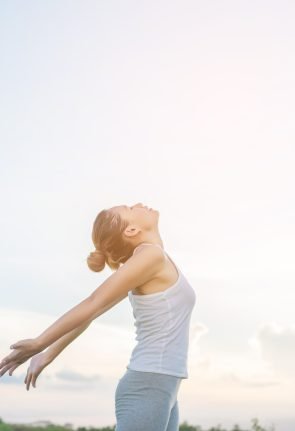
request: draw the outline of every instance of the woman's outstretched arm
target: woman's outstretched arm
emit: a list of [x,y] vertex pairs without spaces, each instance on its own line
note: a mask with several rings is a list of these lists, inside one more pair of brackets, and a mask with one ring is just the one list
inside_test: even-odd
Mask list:
[[158,270],[164,259],[163,252],[157,247],[148,247],[134,255],[122,266],[105,281],[88,297],[63,315],[36,338],[39,348],[42,350],[50,345],[59,338],[73,329],[89,320],[92,320],[99,316],[119,302],[127,296],[129,290],[134,288],[150,279]]
[[37,353],[42,351],[67,333],[102,314],[126,297],[129,291],[146,282],[153,278],[165,262],[165,256],[159,247],[144,247],[141,251],[135,254],[123,265],[114,273],[109,277],[88,297],[64,314],[36,338],[21,340],[11,345],[11,348],[15,350],[0,362],[0,373],[2,368],[15,364],[19,365]]

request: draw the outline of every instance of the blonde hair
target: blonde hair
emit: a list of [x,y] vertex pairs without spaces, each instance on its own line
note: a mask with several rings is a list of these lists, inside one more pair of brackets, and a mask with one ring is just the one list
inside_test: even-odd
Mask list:
[[128,225],[128,221],[123,219],[119,214],[114,212],[111,210],[103,209],[97,216],[93,224],[92,235],[92,240],[95,247],[95,250],[88,255],[87,260],[88,267],[95,272],[99,272],[103,270],[106,264],[113,270],[119,269],[121,263],[125,263],[132,254],[133,252],[133,246],[125,241],[123,237],[123,232]]

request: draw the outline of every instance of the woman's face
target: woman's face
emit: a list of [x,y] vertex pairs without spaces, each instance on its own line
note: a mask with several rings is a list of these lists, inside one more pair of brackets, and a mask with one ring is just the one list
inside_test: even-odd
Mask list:
[[159,214],[159,211],[153,209],[147,206],[144,206],[141,202],[131,206],[126,205],[122,205],[111,208],[116,211],[120,214],[123,219],[128,221],[130,226],[131,225],[146,231],[150,230],[157,226]]

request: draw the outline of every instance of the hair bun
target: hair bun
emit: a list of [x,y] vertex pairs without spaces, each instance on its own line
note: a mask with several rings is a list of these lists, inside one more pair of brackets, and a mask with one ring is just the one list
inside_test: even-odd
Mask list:
[[91,252],[87,258],[87,262],[88,266],[91,270],[95,272],[99,272],[103,270],[105,266],[106,261],[104,253],[101,250],[97,249],[95,251]]

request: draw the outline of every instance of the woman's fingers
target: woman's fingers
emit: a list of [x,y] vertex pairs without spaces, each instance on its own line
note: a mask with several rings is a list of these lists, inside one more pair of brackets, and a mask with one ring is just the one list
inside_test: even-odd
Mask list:
[[6,356],[1,360],[0,365],[1,367],[4,364],[5,365],[12,359],[17,355],[17,351],[15,350],[10,353],[10,354]]
[[13,364],[9,363],[9,364],[2,368],[2,370],[0,372],[0,377],[3,376],[9,369],[9,375],[12,376],[13,372],[20,364],[16,363]]
[[30,385],[32,377],[32,374],[31,371],[28,375],[28,377],[26,383],[26,389],[29,390]]
[[36,374],[34,374],[32,378],[32,385],[35,389],[36,387],[36,382],[38,375]]
[[[29,367],[27,368],[27,372],[24,381],[27,390],[29,390],[31,385],[36,389],[36,381],[38,377],[41,372],[48,364],[48,362],[44,356],[44,355],[40,354],[39,356],[35,356],[32,360]],[[9,370],[9,375],[11,376],[16,368],[25,361],[19,359],[19,355],[15,352],[13,355],[9,355],[11,360],[6,359],[4,362],[2,360],[2,368],[0,371],[0,378],[4,374]]]
[[0,377],[2,377],[10,367],[10,365],[7,365],[3,367],[0,372]]
[[9,371],[9,375],[12,376],[13,372],[19,365],[20,364],[15,364],[15,365],[11,367]]
[[35,339],[24,339],[26,340],[21,340],[14,344],[9,347],[15,350],[0,361],[0,370],[5,367],[9,364],[17,362],[17,363],[21,364],[27,361],[31,357],[33,356],[39,351],[40,347]]
[[10,370],[9,372],[10,376],[12,371],[13,372],[15,368],[16,368],[20,365],[19,364],[14,362],[11,362],[9,363],[1,369],[0,373],[0,377],[1,377],[9,370]]
[[19,356],[17,351],[14,351],[9,355],[4,358],[1,362],[0,364],[0,368],[1,370],[4,366],[5,367],[9,366],[9,368],[13,365],[14,365]]
[[30,383],[35,389],[36,387],[36,382],[38,375],[34,374],[33,374],[30,372],[28,372],[25,379],[24,383],[26,384],[27,388],[28,391],[29,389]]
[[2,360],[0,364],[0,369],[3,369],[1,368],[8,366],[6,365],[10,362],[11,358],[11,355],[9,355],[4,358]]

